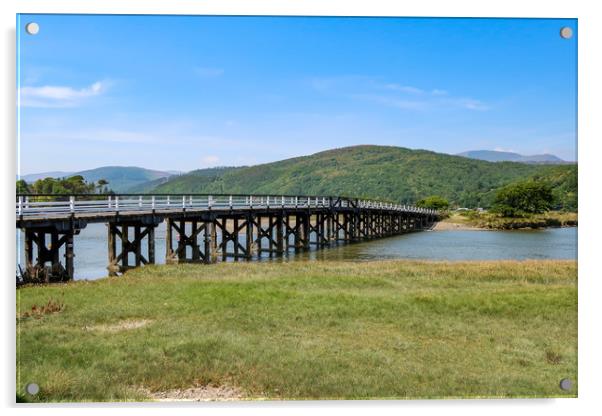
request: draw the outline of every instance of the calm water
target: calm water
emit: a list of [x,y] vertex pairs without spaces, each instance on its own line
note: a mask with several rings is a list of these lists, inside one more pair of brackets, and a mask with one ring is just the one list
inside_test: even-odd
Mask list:
[[[518,231],[432,231],[415,233],[355,244],[340,245],[322,250],[316,250],[313,246],[310,252],[295,253],[291,250],[285,258],[289,260],[353,260],[360,261],[386,259],[478,260],[501,259],[577,259],[577,227],[540,230]],[[107,276],[107,232],[105,224],[91,224],[75,237],[75,267],[76,279],[92,279]],[[156,231],[156,263],[165,263],[165,225],[161,224]],[[17,238],[23,260],[22,236],[19,231]],[[261,261],[282,261],[276,257],[272,259],[266,253]]]

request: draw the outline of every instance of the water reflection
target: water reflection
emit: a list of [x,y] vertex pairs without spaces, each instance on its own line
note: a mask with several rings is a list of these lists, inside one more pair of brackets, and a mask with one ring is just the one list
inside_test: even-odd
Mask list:
[[[387,259],[475,260],[506,259],[577,259],[577,228],[556,228],[556,229],[521,231],[476,231],[456,230],[420,232],[354,244],[342,244],[322,250],[316,250],[313,244],[310,251],[295,252],[291,250],[284,258],[271,257],[265,252],[261,261],[279,261],[334,260],[361,261]],[[75,237],[75,267],[76,279],[94,279],[107,276],[107,230],[105,224],[91,224]],[[156,231],[156,263],[165,264],[165,224],[160,224]],[[22,232],[17,232],[18,249],[21,253],[20,259],[23,259]]]

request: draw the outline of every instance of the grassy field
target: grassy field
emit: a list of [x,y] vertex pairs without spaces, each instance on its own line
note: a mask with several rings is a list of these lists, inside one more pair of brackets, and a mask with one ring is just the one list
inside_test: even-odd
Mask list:
[[[245,398],[289,399],[495,397],[576,397],[577,391],[577,273],[575,261],[471,262],[460,263],[391,261],[358,263],[343,262],[225,263],[209,266],[182,265],[146,267],[130,271],[123,277],[48,286],[24,287],[17,290],[17,392],[33,401],[89,401],[148,400],[150,394],[199,386],[228,386],[242,391]],[[25,396],[24,385],[36,381],[42,390],[35,398]],[[557,383],[566,376],[576,383],[570,392],[560,390]]]
[[475,211],[466,211],[459,213],[453,213],[443,221],[447,223],[458,224],[469,227],[505,230],[513,229],[576,226],[578,225],[578,214],[575,212],[560,212],[552,211],[541,214],[535,214],[523,217],[512,218],[510,217],[504,217],[498,214],[487,212],[480,213]]

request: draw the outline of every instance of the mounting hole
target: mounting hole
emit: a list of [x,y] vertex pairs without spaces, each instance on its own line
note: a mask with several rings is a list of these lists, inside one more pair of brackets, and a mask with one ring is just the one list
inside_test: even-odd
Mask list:
[[29,22],[31,23],[27,23],[27,24],[25,27],[26,32],[31,35],[35,35],[38,34],[39,30],[40,29],[38,24],[35,22]]
[[571,390],[572,386],[572,382],[570,379],[566,378],[560,381],[559,386],[562,390],[567,391]]
[[573,32],[571,28],[569,27],[562,27],[560,31],[560,36],[564,39],[568,39],[572,38],[573,34]]
[[26,392],[30,395],[36,395],[39,391],[40,389],[38,384],[36,383],[30,383],[25,386],[25,388]]

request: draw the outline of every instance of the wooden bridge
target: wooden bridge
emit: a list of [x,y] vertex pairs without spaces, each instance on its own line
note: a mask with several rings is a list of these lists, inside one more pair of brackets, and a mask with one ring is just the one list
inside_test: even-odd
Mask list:
[[306,250],[312,245],[322,248],[341,242],[349,243],[401,234],[424,229],[431,226],[439,217],[436,211],[417,207],[350,198],[321,196],[227,195],[139,195],[17,195],[16,210],[16,227],[24,232],[25,256],[25,269],[22,274],[23,282],[51,282],[72,280],[74,275],[74,237],[89,223],[103,223],[107,224],[108,270],[111,275],[124,272],[130,268],[155,263],[155,229],[161,222],[166,221],[166,263],[190,262],[211,263],[228,258],[249,260],[264,253],[276,256],[282,256],[291,249]]

